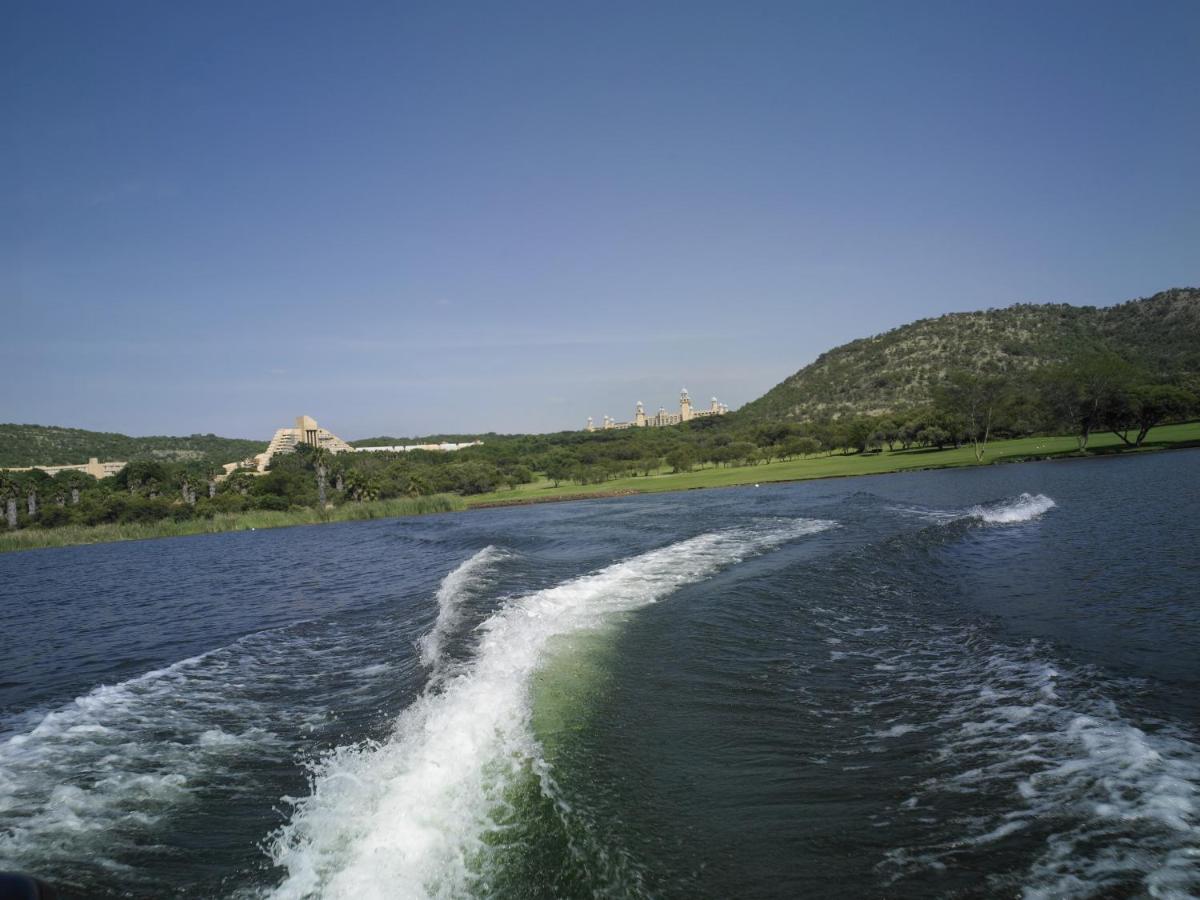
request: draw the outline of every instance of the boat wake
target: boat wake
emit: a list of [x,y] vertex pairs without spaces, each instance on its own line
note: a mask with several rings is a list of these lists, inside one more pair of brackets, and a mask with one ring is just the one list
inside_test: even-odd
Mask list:
[[662,599],[682,586],[704,580],[725,567],[799,537],[826,530],[834,524],[825,520],[773,520],[759,525],[704,534],[611,565],[592,573],[510,601],[479,626],[480,638],[474,660],[427,691],[402,713],[389,740],[341,747],[314,765],[310,795],[296,801],[292,819],[273,837],[272,858],[287,874],[271,895],[278,898],[403,896],[408,897],[458,897],[486,880],[490,852],[511,804],[511,793],[533,777],[547,785],[546,766],[531,725],[530,682],[561,638],[611,627],[624,614]]
[[141,866],[130,861],[172,853],[167,836],[183,817],[219,816],[223,803],[264,790],[271,766],[289,767],[296,750],[331,725],[337,713],[369,698],[381,684],[398,681],[397,667],[362,654],[368,635],[366,626],[339,627],[330,623],[302,622],[288,627],[254,633],[227,645],[114,685],[102,685],[41,717],[26,715],[0,745],[0,869],[38,870],[68,881],[81,871],[117,873],[136,881]]
[[979,505],[971,508],[968,515],[988,524],[1018,524],[1038,519],[1057,505],[1052,499],[1042,494],[1021,493],[1017,498],[989,505]]
[[1043,494],[1032,494],[1025,492],[1014,498],[986,504],[975,505],[964,509],[941,510],[932,508],[905,506],[892,506],[891,510],[930,522],[940,524],[968,520],[990,525],[1013,525],[1038,520],[1057,505],[1053,499]]
[[462,622],[464,603],[490,585],[497,565],[510,555],[490,544],[466,560],[444,578],[437,592],[438,614],[434,627],[417,641],[422,664],[431,669],[435,677],[440,674],[444,664],[444,644]]

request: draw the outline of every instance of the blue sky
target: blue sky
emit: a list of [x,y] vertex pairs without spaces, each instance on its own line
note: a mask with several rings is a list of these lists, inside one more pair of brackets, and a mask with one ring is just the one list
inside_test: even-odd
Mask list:
[[671,406],[680,385],[735,406],[754,398],[831,346],[926,316],[1034,300],[1105,305],[1200,281],[1200,3],[1001,3],[252,3],[16,2],[1,29],[0,297],[4,326],[0,419],[149,434],[207,432],[260,438],[304,412],[346,437],[496,430],[541,431],[580,427],[587,415],[628,417],[636,400]]

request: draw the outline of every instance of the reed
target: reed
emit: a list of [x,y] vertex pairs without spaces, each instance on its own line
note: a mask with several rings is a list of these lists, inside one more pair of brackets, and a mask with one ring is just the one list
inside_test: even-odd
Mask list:
[[233,531],[254,530],[355,520],[389,518],[464,510],[465,502],[455,495],[433,495],[425,497],[389,499],[363,503],[349,503],[322,511],[315,508],[299,508],[286,511],[255,510],[229,514],[219,514],[210,519],[196,519],[184,521],[162,520],[149,523],[114,523],[91,526],[73,525],[50,529],[32,528],[0,533],[0,552],[118,541],[151,539]]

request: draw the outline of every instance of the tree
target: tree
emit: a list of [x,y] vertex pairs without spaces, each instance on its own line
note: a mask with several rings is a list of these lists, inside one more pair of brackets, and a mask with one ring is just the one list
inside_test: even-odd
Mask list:
[[661,466],[663,462],[662,458],[655,455],[642,457],[637,463],[636,468],[643,476],[649,476],[657,471]]
[[876,423],[875,435],[880,443],[886,443],[889,451],[894,451],[896,443],[900,440],[900,435],[901,425],[895,420],[885,416]]
[[848,423],[842,432],[843,448],[848,449],[852,448],[861,453],[866,452],[871,446],[875,431],[874,423],[868,418],[858,418]]
[[961,423],[966,436],[972,442],[976,461],[981,463],[986,451],[986,447],[996,420],[1008,397],[1007,383],[1001,378],[962,371],[950,374],[935,392],[935,405]]
[[156,496],[159,484],[170,481],[165,467],[160,463],[148,460],[136,460],[131,462],[114,477],[114,485],[121,487],[126,487],[131,494],[137,494],[144,488],[149,496]]
[[544,459],[541,467],[546,477],[552,481],[557,488],[562,481],[571,477],[576,461],[566,451],[559,449],[547,455]]
[[192,474],[185,470],[179,474],[178,479],[182,498],[185,504],[194,508],[196,501],[196,494]]
[[1076,357],[1067,363],[1047,369],[1040,378],[1040,391],[1044,405],[1053,426],[1069,429],[1075,434],[1079,449],[1085,451],[1092,431],[1103,424],[1105,409],[1111,409],[1118,400],[1119,395],[1130,390],[1138,380],[1136,371],[1113,353],[1106,351],[1094,351]]
[[205,470],[205,476],[207,488],[207,495],[210,500],[215,497],[217,489],[217,476],[221,473],[220,469],[210,465]]
[[20,494],[20,487],[13,479],[0,475],[0,498],[3,498],[5,505],[6,524],[9,529],[16,529],[18,524],[18,512],[17,501]]
[[695,463],[695,455],[691,448],[685,445],[680,445],[670,451],[665,458],[666,463],[672,467],[673,472],[677,473],[682,472],[691,471]]
[[323,510],[327,506],[326,493],[327,469],[330,454],[324,447],[317,447],[312,452],[312,462],[316,476],[318,503],[319,508]]
[[938,450],[944,449],[945,445],[951,442],[952,437],[949,431],[937,425],[930,425],[921,429],[916,436],[917,441],[927,446],[936,446]]
[[330,474],[332,477],[334,488],[338,493],[343,493],[345,489],[346,466],[340,463],[335,462],[330,468]]
[[346,476],[346,490],[355,502],[364,502],[379,499],[379,487],[377,482],[372,478],[357,470],[352,470]]
[[757,448],[753,443],[746,441],[736,441],[728,446],[728,450],[732,457],[732,461],[740,465],[745,465],[754,459],[757,452]]
[[236,470],[224,481],[224,486],[225,490],[236,493],[242,496],[246,496],[255,482],[257,477],[246,470]]
[[[1124,391],[1114,391],[1109,394],[1101,414],[1105,426],[1128,446],[1140,447],[1151,428],[1167,420],[1184,417],[1195,408],[1196,398],[1189,392],[1176,386],[1161,384],[1138,385]],[[1136,429],[1136,434],[1131,441],[1128,433]]]
[[815,454],[821,450],[821,443],[814,437],[807,436],[794,439],[790,446],[793,451],[802,457]]
[[81,493],[84,489],[95,487],[97,483],[93,477],[81,471],[72,469],[65,469],[54,476],[54,481],[60,488],[69,493],[71,506],[77,506],[80,501]]

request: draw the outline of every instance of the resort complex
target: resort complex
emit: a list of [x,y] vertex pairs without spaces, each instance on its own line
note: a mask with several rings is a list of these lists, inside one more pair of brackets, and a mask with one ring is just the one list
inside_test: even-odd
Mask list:
[[633,427],[658,427],[675,425],[699,418],[724,415],[728,412],[728,407],[713,397],[709,409],[697,409],[693,408],[688,392],[685,387],[680,394],[680,405],[678,413],[668,413],[662,406],[654,416],[648,416],[641,401],[636,404],[635,415],[632,422],[617,422],[609,416],[604,415],[602,424],[598,429],[591,417],[587,419],[586,431],[617,429],[625,429]]
[[265,451],[249,458],[224,465],[226,476],[236,470],[248,470],[260,473],[266,472],[272,458],[277,454],[284,454],[293,452],[301,445],[324,449],[335,454],[341,452],[352,452],[353,448],[346,442],[326,429],[320,427],[315,420],[308,416],[303,415],[296,418],[294,426],[280,428],[276,430]]
[[236,470],[247,470],[265,474],[274,455],[294,452],[298,447],[304,445],[325,450],[333,454],[361,452],[407,452],[415,450],[438,451],[451,451],[477,444],[481,442],[399,445],[379,446],[356,448],[328,430],[319,426],[315,420],[305,414],[296,418],[294,426],[277,429],[264,452],[244,460],[223,465],[227,476]]
[[39,470],[51,476],[56,475],[64,471],[78,471],[91,476],[99,480],[115,475],[124,469],[128,463],[124,461],[113,461],[101,462],[95,457],[90,457],[87,464],[46,465],[40,465],[0,469],[0,471],[17,472]]

